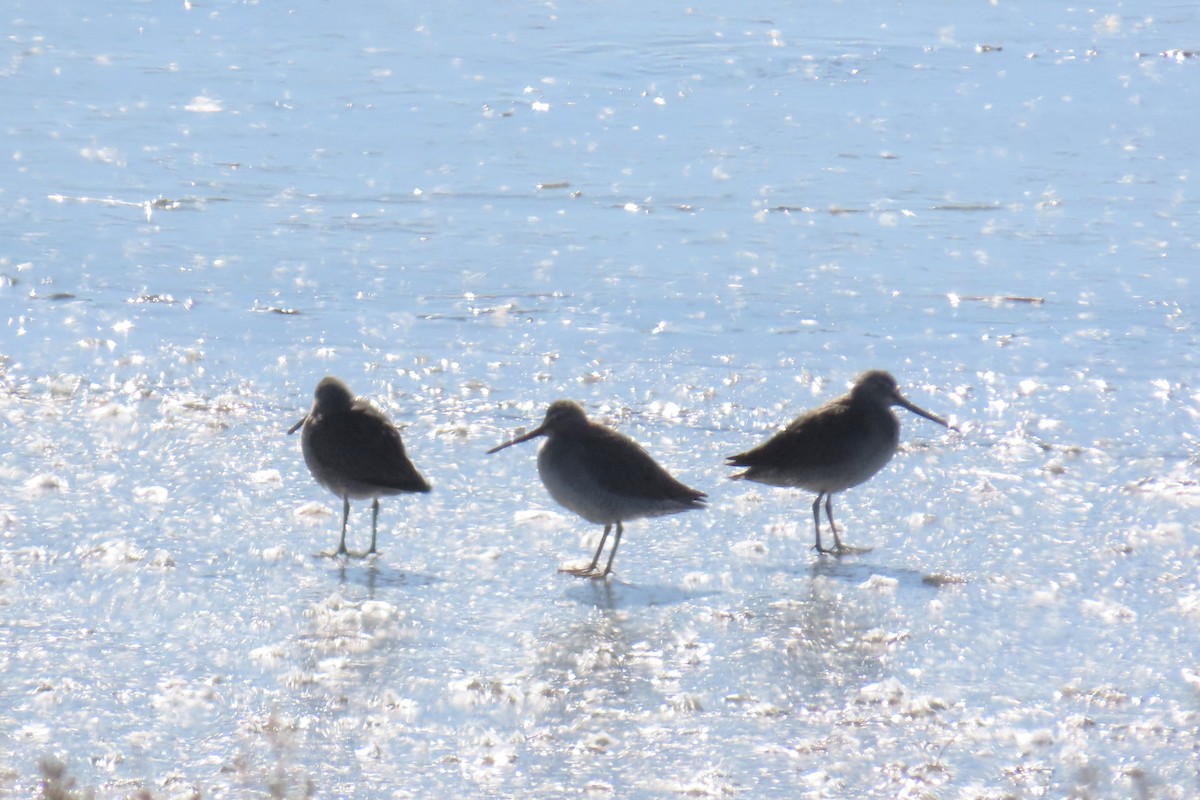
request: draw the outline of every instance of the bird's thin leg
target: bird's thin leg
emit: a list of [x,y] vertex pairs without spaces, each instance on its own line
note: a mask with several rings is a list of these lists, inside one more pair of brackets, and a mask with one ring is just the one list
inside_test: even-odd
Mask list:
[[343,499],[344,503],[343,512],[343,518],[340,542],[336,555],[348,555],[346,544],[347,523],[350,510],[349,496],[344,494]]
[[613,561],[623,532],[623,526],[621,522],[617,520],[614,542],[611,548],[609,557],[604,572],[598,575],[593,575],[593,577],[601,578],[606,577],[611,573]]
[[834,553],[841,553],[847,550],[841,542],[835,523],[833,523],[831,502],[832,498],[832,493],[826,495],[825,510],[835,541]]
[[587,567],[575,568],[564,568],[558,571],[582,577],[588,577],[594,575],[597,567],[600,556],[610,532],[611,524],[606,524],[598,547],[591,562]]
[[366,551],[365,555],[376,554],[377,522],[380,507],[378,498],[374,498],[372,513],[372,535],[370,548]]
[[814,547],[818,552],[823,553],[827,552],[822,546],[821,542],[820,525],[820,504],[824,493],[819,493],[812,506],[814,521],[814,525],[816,542]]

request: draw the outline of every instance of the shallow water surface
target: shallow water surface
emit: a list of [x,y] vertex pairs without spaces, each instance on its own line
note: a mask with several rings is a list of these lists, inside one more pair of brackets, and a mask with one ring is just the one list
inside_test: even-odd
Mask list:
[[[97,796],[533,797],[1190,797],[1200,793],[1200,589],[1196,188],[1200,14],[1189,2],[1103,10],[1060,4],[855,4],[546,5],[17,4],[4,12],[0,292],[0,795],[36,795],[48,758]],[[836,560],[812,552],[811,495],[727,480],[722,458],[756,443],[873,367],[891,370],[912,402],[955,421],[954,433],[902,411],[902,451],[878,476],[833,501],[844,540],[870,551]],[[537,479],[534,443],[485,456],[561,396],[634,438],[682,480],[709,493],[709,510],[628,524],[612,581],[580,581],[556,570],[588,560],[601,532],[555,505]],[[343,562],[317,555],[335,545],[341,504],[310,479],[289,426],[305,412],[321,376],[334,373],[391,415],[434,492],[382,501],[379,559]],[[354,504],[350,547],[366,546],[370,509]]]

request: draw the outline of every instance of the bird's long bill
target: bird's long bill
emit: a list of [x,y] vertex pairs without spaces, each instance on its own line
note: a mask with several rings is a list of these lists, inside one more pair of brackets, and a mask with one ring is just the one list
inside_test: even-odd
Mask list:
[[917,406],[901,396],[897,395],[896,399],[898,404],[915,414],[948,428],[952,428],[946,420],[923,409]]
[[518,436],[509,441],[499,445],[487,451],[488,455],[511,446],[522,443],[529,440],[545,434],[544,426],[540,426],[520,436]]
[[287,431],[288,435],[294,434],[298,430],[299,430],[308,419],[308,415],[306,415],[298,421]]

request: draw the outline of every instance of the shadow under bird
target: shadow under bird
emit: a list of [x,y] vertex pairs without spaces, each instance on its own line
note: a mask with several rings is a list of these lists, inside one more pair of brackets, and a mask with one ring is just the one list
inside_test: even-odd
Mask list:
[[289,429],[289,435],[302,427],[302,451],[307,466],[318,483],[343,499],[343,516],[340,543],[335,555],[351,555],[346,546],[346,533],[351,499],[373,499],[371,547],[362,556],[375,554],[380,497],[403,493],[430,492],[430,487],[408,458],[399,432],[383,413],[361,398],[356,399],[345,384],[331,375],[321,380],[316,388],[314,404],[308,414]]
[[[801,488],[818,493],[812,507],[816,537],[815,549],[819,552],[837,554],[864,551],[843,545],[833,520],[831,502],[832,494],[866,482],[891,460],[898,448],[900,423],[890,407],[900,406],[920,416],[951,429],[947,421],[913,404],[901,395],[894,377],[886,371],[874,370],[860,375],[848,393],[800,416],[781,431],[753,449],[728,457],[727,466],[748,468],[732,477],[778,487]],[[823,499],[835,546],[828,550],[821,545],[820,506]]]
[[[548,441],[539,449],[537,463],[541,480],[555,501],[592,523],[604,525],[604,532],[591,563],[585,567],[559,570],[579,577],[604,578],[612,572],[613,561],[623,533],[623,522],[639,518],[667,515],[705,507],[706,494],[688,487],[671,476],[636,442],[624,435],[589,420],[581,406],[571,400],[558,400],[550,405],[541,426],[489,450],[489,454],[544,435]],[[606,565],[601,572],[598,564],[607,539],[614,524],[616,532]]]

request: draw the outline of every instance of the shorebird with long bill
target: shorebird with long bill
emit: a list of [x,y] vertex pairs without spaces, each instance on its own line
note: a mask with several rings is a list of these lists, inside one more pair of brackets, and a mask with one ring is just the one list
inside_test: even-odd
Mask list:
[[[898,406],[945,427],[950,427],[947,421],[913,404],[901,395],[894,377],[886,371],[874,370],[860,375],[848,393],[798,417],[784,429],[753,449],[728,457],[727,466],[748,468],[732,477],[778,487],[800,488],[818,493],[812,506],[817,552],[839,555],[864,550],[843,546],[832,516],[832,495],[865,482],[882,469],[896,453],[899,443],[900,423],[891,407]],[[820,507],[823,500],[835,546],[828,550],[821,545]]]
[[[377,527],[380,497],[406,493],[428,493],[431,487],[416,469],[407,455],[399,432],[383,413],[361,398],[356,399],[345,384],[337,378],[330,376],[321,380],[315,390],[313,409],[287,431],[290,435],[302,427],[302,449],[305,462],[316,481],[343,500],[343,514],[340,543],[335,556],[376,554]],[[372,499],[372,531],[370,548],[363,554],[351,554],[346,545],[347,522],[350,510],[350,499]]]
[[[685,485],[674,478],[631,438],[589,420],[580,404],[568,400],[557,400],[549,406],[542,423],[537,428],[489,450],[489,454],[544,435],[547,440],[538,452],[537,465],[541,480],[555,501],[592,523],[605,525],[602,536],[591,563],[581,568],[564,568],[559,571],[582,577],[601,579],[612,573],[613,560],[623,534],[623,522],[705,508],[706,494]],[[615,534],[606,564],[602,571],[598,565],[611,529],[615,526]]]

